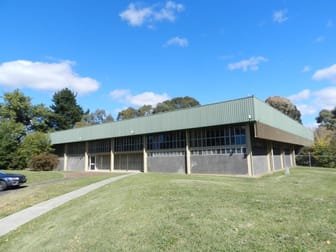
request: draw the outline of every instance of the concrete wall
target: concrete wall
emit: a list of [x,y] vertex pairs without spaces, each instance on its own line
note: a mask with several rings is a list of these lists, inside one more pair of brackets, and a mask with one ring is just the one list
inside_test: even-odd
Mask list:
[[252,166],[253,170],[253,175],[256,176],[264,174],[268,172],[268,159],[266,155],[259,155],[257,156],[253,156],[252,160],[253,164]]
[[141,153],[129,153],[125,154],[115,154],[114,159],[114,170],[134,170],[143,171],[143,154]]
[[284,164],[285,168],[289,168],[292,167],[290,154],[285,154],[284,159]]
[[67,171],[85,171],[85,160],[84,156],[68,156],[67,161]]
[[268,157],[269,151],[267,147],[268,145],[267,141],[254,139],[253,143],[252,144],[252,175],[255,176],[261,175],[267,173],[269,164],[268,161]]
[[63,171],[64,169],[64,157],[59,157],[58,159],[58,163],[55,169],[57,171]]
[[209,174],[213,173],[218,174],[225,174],[244,175],[248,174],[247,162],[246,158],[244,154],[235,154],[231,155],[209,155],[191,156],[191,173],[204,173]]
[[282,169],[281,164],[281,160],[282,156],[278,154],[276,155],[274,155],[274,170],[278,170]]
[[186,163],[185,156],[161,156],[155,157],[149,156],[147,160],[148,171],[151,172],[158,172],[177,173],[186,173]]

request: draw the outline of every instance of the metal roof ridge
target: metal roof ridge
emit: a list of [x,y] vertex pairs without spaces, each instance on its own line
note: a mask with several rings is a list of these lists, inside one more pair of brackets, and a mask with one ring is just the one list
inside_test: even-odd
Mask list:
[[[64,130],[49,132],[52,133],[65,132],[92,127],[99,127],[113,124],[117,124],[131,121],[132,120],[137,120],[147,118],[151,118],[153,117],[166,115],[168,114],[179,113],[183,111],[190,110],[194,110],[198,109],[217,105],[221,104],[230,103],[242,100],[255,99],[255,96],[251,95],[253,96],[247,96],[245,97],[232,99],[220,102],[216,102],[208,104],[195,106],[187,108],[175,109],[177,110],[162,112],[156,114],[152,114],[145,116],[141,116],[127,119],[114,121],[100,124],[90,125],[85,126],[81,127],[68,129]],[[253,107],[253,111],[255,114],[255,110]]]

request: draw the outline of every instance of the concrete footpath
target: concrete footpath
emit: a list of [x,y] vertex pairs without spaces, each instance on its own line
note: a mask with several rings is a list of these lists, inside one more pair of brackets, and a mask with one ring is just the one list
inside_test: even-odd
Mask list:
[[89,185],[68,193],[37,204],[1,219],[0,220],[0,237],[14,230],[24,224],[32,220],[65,203],[73,199],[77,198],[103,186],[122,179],[134,175],[138,173],[130,173],[128,174],[122,175],[106,179]]

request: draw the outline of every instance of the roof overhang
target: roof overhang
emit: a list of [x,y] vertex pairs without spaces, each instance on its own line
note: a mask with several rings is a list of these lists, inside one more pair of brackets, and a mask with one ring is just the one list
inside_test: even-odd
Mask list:
[[254,134],[255,138],[259,138],[264,139],[280,142],[289,143],[302,146],[311,146],[314,142],[310,139],[304,138],[300,136],[296,135],[290,133],[259,122],[255,122],[254,125]]

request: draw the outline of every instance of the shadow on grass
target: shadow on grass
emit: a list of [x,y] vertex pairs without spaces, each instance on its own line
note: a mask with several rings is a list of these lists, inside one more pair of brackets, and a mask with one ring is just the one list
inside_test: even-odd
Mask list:
[[22,185],[18,187],[9,187],[4,190],[5,191],[0,191],[0,196],[3,195],[13,192],[18,191],[27,187],[29,186],[27,185]]

